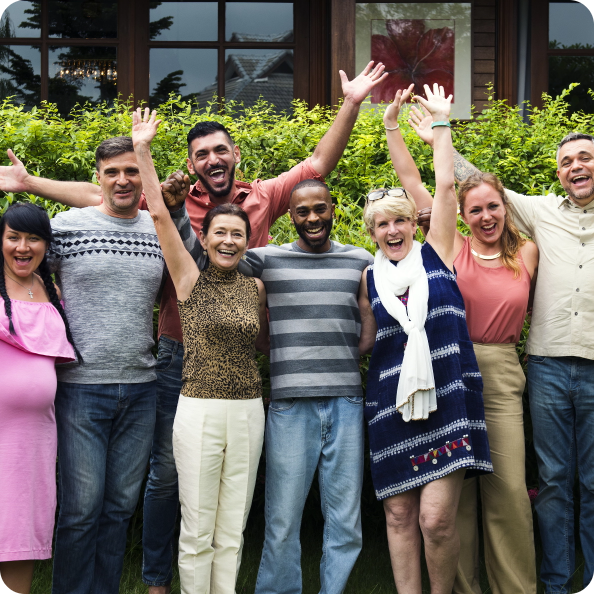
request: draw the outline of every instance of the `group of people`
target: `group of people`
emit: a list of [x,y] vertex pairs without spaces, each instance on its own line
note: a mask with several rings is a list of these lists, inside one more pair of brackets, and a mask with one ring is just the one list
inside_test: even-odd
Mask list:
[[[349,139],[361,102],[385,76],[383,64],[370,65],[351,82],[341,71],[345,102],[312,156],[277,178],[248,184],[234,180],[241,152],[221,123],[200,121],[188,134],[188,171],[199,179],[190,189],[188,176],[178,171],[160,185],[149,150],[161,122],[147,110],[134,112],[131,136],[105,140],[96,151],[98,185],[31,177],[10,150],[11,167],[0,167],[0,190],[33,193],[76,207],[51,219],[34,204],[13,204],[0,221],[3,273],[0,277],[0,363],[4,386],[0,406],[0,575],[10,590],[29,592],[34,559],[50,558],[56,501],[55,466],[57,450],[59,510],[55,534],[52,594],[118,593],[128,526],[149,461],[149,474],[144,497],[143,578],[151,594],[170,592],[176,518],[180,502],[179,571],[182,593],[234,593],[262,446],[266,452],[264,545],[256,585],[256,594],[291,594],[301,591],[300,523],[305,502],[317,470],[324,521],[320,594],[342,593],[362,546],[360,508],[366,419],[374,489],[385,510],[390,557],[398,594],[421,594],[421,541],[433,594],[480,594],[477,491],[481,494],[485,560],[492,592],[536,594],[536,572],[531,508],[525,485],[522,398],[525,381],[515,350],[527,311],[532,308],[528,382],[541,487],[536,503],[543,547],[541,574],[547,594],[568,593],[574,569],[573,486],[577,460],[581,495],[580,537],[585,560],[584,585],[590,582],[594,568],[592,464],[588,461],[593,409],[589,389],[594,348],[589,329],[594,278],[587,276],[590,215],[594,210],[594,137],[577,133],[562,140],[558,154],[558,176],[568,196],[527,197],[505,190],[496,176],[476,170],[453,149],[449,120],[451,98],[435,84],[410,112],[410,124],[434,149],[435,195],[428,193],[399,131],[398,117],[414,88],[399,91],[383,116],[390,157],[403,188],[369,189],[363,221],[377,248],[375,254],[330,240],[335,210],[324,177],[334,169]],[[267,245],[270,226],[288,210],[299,240],[282,246]],[[255,350],[270,356],[271,403],[265,420]],[[158,359],[152,359],[152,310],[160,293]],[[365,402],[360,382],[359,356],[371,352]],[[430,225],[423,244],[415,239],[420,216],[430,210]],[[457,232],[457,205],[471,236]]]

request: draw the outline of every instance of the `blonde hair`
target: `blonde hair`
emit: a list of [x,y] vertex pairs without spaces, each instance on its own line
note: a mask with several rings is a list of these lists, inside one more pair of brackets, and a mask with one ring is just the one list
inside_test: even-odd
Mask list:
[[460,208],[460,213],[464,214],[465,202],[468,192],[484,183],[494,189],[499,195],[506,210],[501,238],[501,259],[504,267],[508,269],[514,273],[514,279],[520,278],[522,271],[517,256],[522,246],[526,243],[526,239],[521,236],[513,221],[513,215],[514,211],[513,207],[507,198],[503,185],[497,176],[491,173],[480,172],[469,176],[460,186],[458,192],[458,200]]
[[375,214],[381,214],[387,217],[403,217],[412,221],[416,222],[417,218],[417,208],[413,198],[408,193],[408,198],[404,197],[393,197],[387,195],[378,200],[367,202],[364,208],[363,215],[364,222],[368,233],[374,230],[375,226]]

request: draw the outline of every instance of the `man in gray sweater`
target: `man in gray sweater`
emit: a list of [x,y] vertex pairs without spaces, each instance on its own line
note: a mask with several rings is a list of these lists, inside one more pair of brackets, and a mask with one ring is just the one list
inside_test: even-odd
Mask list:
[[[156,383],[155,360],[151,353],[153,308],[164,272],[164,261],[151,217],[148,212],[138,210],[142,184],[131,139],[127,136],[105,140],[96,151],[97,178],[101,186],[103,201],[99,206],[75,209],[59,214],[51,221],[55,242],[52,248],[58,282],[74,340],[82,356],[83,362],[58,367],[58,386],[55,405],[58,434],[59,505],[54,559],[53,594],[117,594],[123,564],[128,524],[136,506],[150,451],[156,412]],[[190,225],[184,210],[173,215],[178,228]],[[2,188],[7,191],[20,191],[14,178],[9,186],[4,180]],[[65,182],[45,181],[58,187]],[[17,175],[18,164],[12,173]]]

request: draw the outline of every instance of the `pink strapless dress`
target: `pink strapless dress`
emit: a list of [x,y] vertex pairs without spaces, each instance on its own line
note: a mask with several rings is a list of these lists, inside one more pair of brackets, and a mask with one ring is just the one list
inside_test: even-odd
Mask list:
[[46,559],[50,557],[56,505],[56,470],[57,436],[54,409],[56,383],[55,363],[74,360],[73,348],[67,341],[64,324],[58,312],[51,303],[40,303],[11,300],[13,324],[17,335],[11,335],[2,297],[0,297],[0,562],[17,560]]

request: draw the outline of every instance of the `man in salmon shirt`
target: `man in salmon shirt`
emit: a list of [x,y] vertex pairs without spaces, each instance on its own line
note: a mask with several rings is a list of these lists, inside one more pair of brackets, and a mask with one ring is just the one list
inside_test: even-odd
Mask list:
[[[357,117],[361,103],[385,77],[383,64],[370,62],[360,75],[350,81],[344,72],[340,71],[344,101],[334,121],[310,157],[276,178],[245,183],[235,180],[235,167],[240,161],[240,151],[223,125],[213,121],[199,122],[188,134],[188,171],[198,177],[198,182],[190,188],[185,204],[194,230],[199,233],[206,213],[217,205],[232,202],[242,207],[248,215],[252,229],[249,248],[262,247],[268,243],[269,229],[276,220],[288,211],[291,188],[304,179],[322,179],[335,168],[345,148]],[[183,354],[182,334],[174,287],[168,278],[164,285],[160,303],[157,372],[157,416],[150,461],[150,471],[145,494],[143,534],[143,580],[149,587],[149,594],[169,594],[172,575],[173,538],[179,501],[172,445],[172,427],[182,384],[181,377]],[[26,191],[75,207],[98,205],[102,200],[100,186],[83,182],[61,182],[27,175],[19,160],[11,157],[13,164],[21,167],[0,168],[0,177],[20,174]],[[166,202],[174,209],[182,202],[189,184],[189,177],[178,171],[162,185]],[[138,207],[147,209],[143,195]],[[179,216],[178,212],[172,212],[172,218]]]

